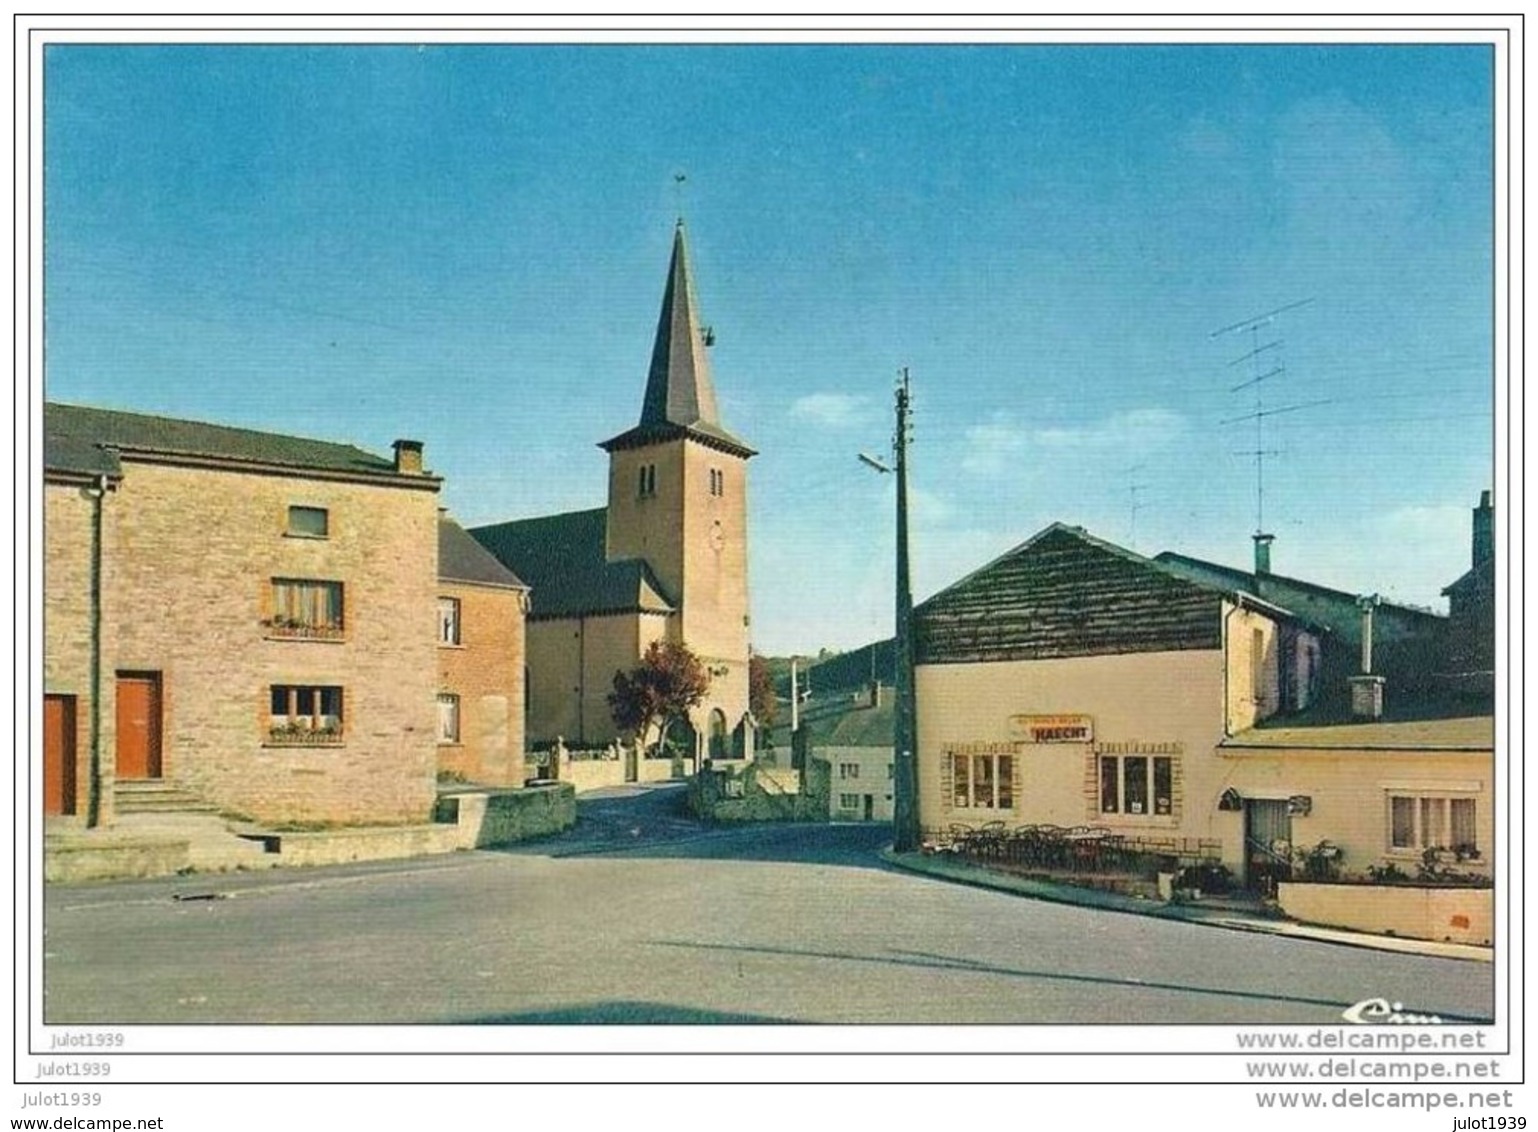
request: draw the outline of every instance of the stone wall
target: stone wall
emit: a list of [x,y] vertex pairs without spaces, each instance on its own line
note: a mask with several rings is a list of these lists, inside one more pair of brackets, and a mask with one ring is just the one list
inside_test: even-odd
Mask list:
[[[89,785],[91,688],[90,616],[92,515],[95,504],[83,485],[49,482],[44,489],[43,557],[44,571],[44,628],[43,669],[44,693],[75,697],[75,768],[74,815],[83,822],[87,809]],[[112,708],[110,671],[103,678],[103,709],[108,714]],[[102,506],[113,505],[110,492]],[[110,809],[105,809],[102,818],[110,818]]]
[[[437,512],[434,484],[412,487],[331,481],[125,461],[125,480],[107,508],[105,615],[115,637],[106,658],[105,685],[117,671],[158,672],[163,688],[163,773],[226,809],[266,821],[394,822],[427,819],[435,796]],[[339,640],[280,639],[267,624],[274,578],[335,581],[343,584],[345,631]],[[339,746],[284,747],[269,736],[273,685],[343,687],[344,738]],[[288,534],[286,513],[291,505],[326,508],[331,530],[323,539]],[[110,706],[104,704],[104,764],[115,750]]]

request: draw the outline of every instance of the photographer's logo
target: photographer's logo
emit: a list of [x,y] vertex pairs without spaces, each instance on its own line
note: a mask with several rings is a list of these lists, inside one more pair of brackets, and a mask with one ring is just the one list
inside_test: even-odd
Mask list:
[[1343,1012],[1342,1016],[1346,1021],[1356,1024],[1396,1024],[1425,1025],[1442,1024],[1442,1019],[1436,1015],[1428,1015],[1404,1012],[1404,1004],[1397,1002],[1391,1003],[1385,998],[1371,998],[1355,1004]]

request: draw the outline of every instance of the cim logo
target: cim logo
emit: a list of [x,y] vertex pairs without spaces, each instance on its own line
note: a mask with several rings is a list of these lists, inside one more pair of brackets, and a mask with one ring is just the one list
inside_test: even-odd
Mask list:
[[1383,998],[1372,998],[1353,1005],[1343,1012],[1342,1017],[1353,1024],[1394,1024],[1427,1025],[1442,1024],[1441,1016],[1404,1013],[1404,1004],[1397,1002],[1391,1003]]

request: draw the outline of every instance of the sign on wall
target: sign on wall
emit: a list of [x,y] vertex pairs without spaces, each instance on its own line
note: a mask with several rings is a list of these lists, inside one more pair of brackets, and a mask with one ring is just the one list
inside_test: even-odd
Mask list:
[[1012,737],[1019,741],[1033,743],[1084,743],[1093,742],[1093,722],[1091,716],[1079,714],[1059,714],[1045,715],[1022,714],[1011,716],[1009,722]]

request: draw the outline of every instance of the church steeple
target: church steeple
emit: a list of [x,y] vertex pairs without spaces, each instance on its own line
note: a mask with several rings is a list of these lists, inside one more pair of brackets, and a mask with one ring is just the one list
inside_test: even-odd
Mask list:
[[718,411],[709,369],[706,338],[699,323],[698,306],[690,270],[684,227],[681,220],[676,227],[666,286],[656,334],[640,422],[642,426],[670,423],[684,427],[701,422],[719,427]]
[[683,434],[743,456],[752,456],[754,451],[722,427],[709,367],[706,331],[701,328],[682,219],[675,228],[671,260],[656,333],[640,420],[636,427],[600,445],[608,451],[651,443]]

